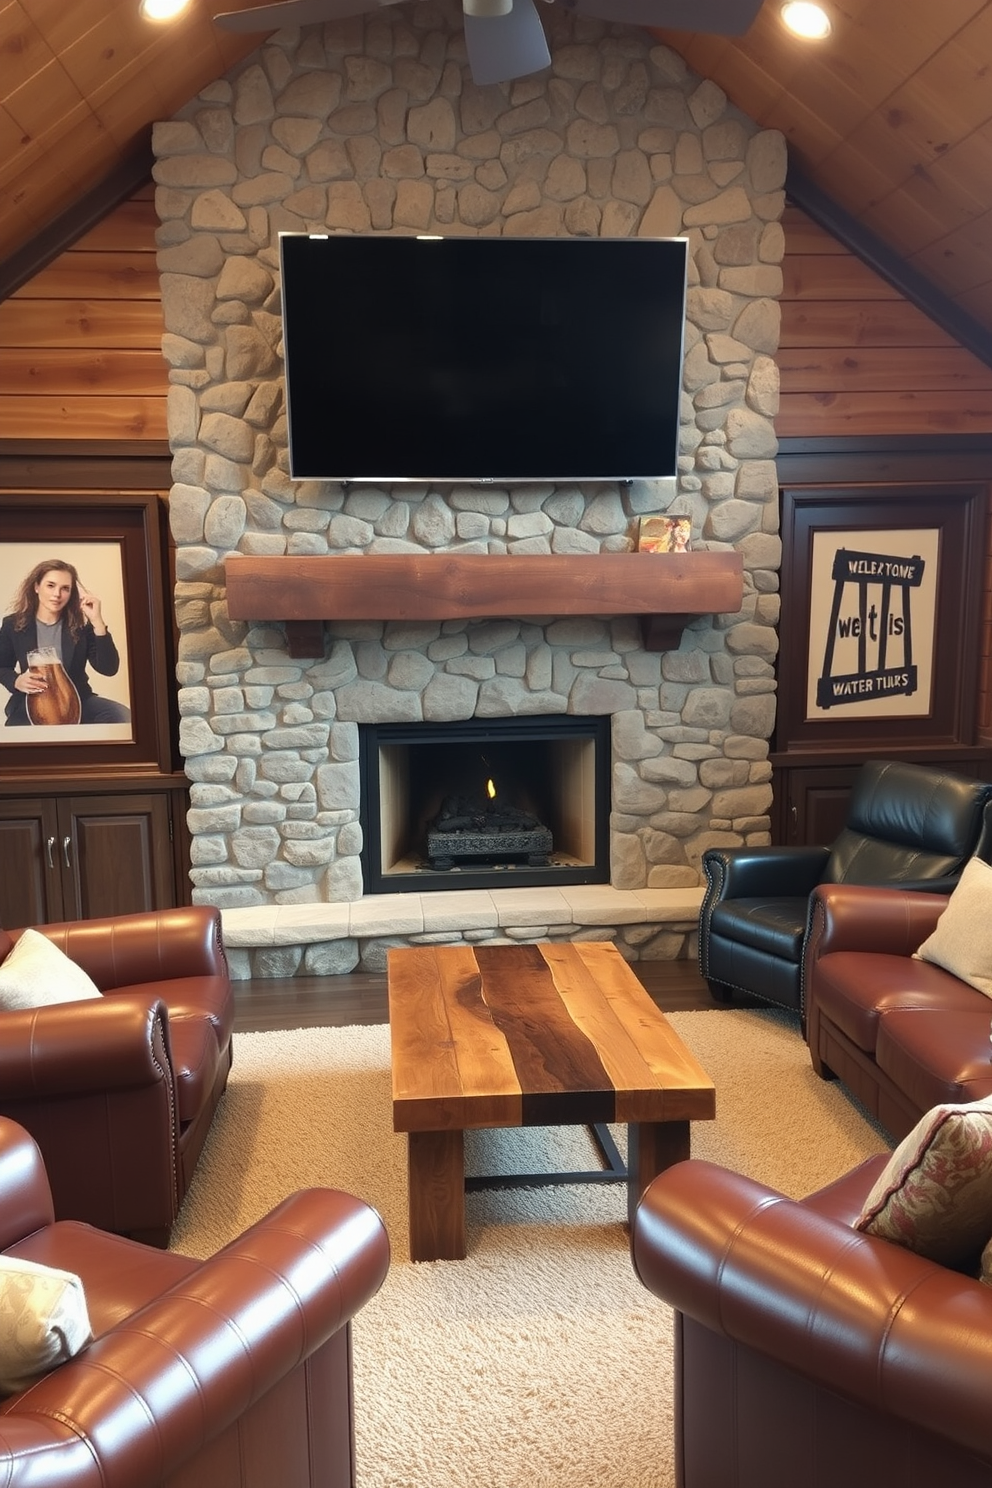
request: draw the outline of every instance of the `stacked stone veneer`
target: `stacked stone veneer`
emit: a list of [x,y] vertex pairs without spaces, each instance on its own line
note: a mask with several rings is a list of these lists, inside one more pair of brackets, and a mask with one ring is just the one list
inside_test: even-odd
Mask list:
[[[694,885],[706,845],[766,841],[771,794],[767,744],[773,725],[779,550],[774,428],[785,148],[780,134],[759,130],[648,33],[541,9],[553,50],[550,70],[506,85],[475,87],[466,65],[458,4],[425,0],[334,25],[282,32],[154,132],[165,355],[170,367],[169,433],[174,455],[171,521],[177,548],[181,746],[190,780],[194,899],[223,906],[332,902],[362,897],[356,726],[361,722],[562,713],[613,715],[612,883],[618,888]],[[288,479],[276,236],[280,231],[689,236],[691,255],[679,479],[632,484],[356,488]],[[676,653],[646,654],[633,619],[523,617],[518,621],[330,625],[325,660],[291,660],[279,625],[233,623],[226,614],[223,564],[228,555],[347,552],[582,553],[629,548],[638,516],[663,509],[692,516],[694,546],[737,547],[745,563],[743,611],[693,622]],[[641,954],[676,954],[666,936],[648,942]]]

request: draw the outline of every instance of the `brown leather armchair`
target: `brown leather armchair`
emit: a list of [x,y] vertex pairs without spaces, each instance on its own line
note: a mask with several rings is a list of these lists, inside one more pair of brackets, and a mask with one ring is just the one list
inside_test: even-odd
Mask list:
[[932,962],[915,959],[913,953],[933,931],[950,898],[945,895],[910,893],[868,886],[834,885],[817,887],[811,899],[810,929],[803,963],[807,1010],[806,1036],[814,1069],[823,1079],[837,1077],[894,1138],[901,1139],[934,1105],[970,1101],[992,1095],[989,1031],[992,1005],[984,994]]
[[291,1488],[354,1488],[350,1318],[378,1291],[389,1265],[388,1241],[380,1218],[364,1202],[337,1191],[317,1189],[296,1193],[209,1260],[198,1262],[72,1222],[53,1222],[51,1197],[38,1147],[17,1124],[0,1119],[0,1247],[4,1253],[73,1272],[82,1279],[95,1340],[75,1357],[0,1404],[0,1480],[27,1488]]
[[992,1288],[886,1241],[853,1231],[852,1225],[885,1160],[884,1155],[864,1163],[836,1183],[798,1203],[714,1164],[691,1160],[675,1165],[649,1184],[634,1220],[634,1266],[644,1285],[676,1309],[676,1446],[678,1488],[793,1488],[807,1484],[844,1484],[846,1488],[953,1486],[957,1488],[992,1488],[992,1417],[989,1412],[989,1361],[992,1356]]
[[[0,1013],[0,1112],[28,1129],[43,1151],[58,1218],[77,1219],[156,1244],[166,1244],[228,1077],[232,1059],[233,999],[218,910],[207,905],[37,927],[88,974],[103,994],[103,998]],[[7,956],[21,930],[0,930],[0,962]]]
[[707,887],[699,917],[699,969],[717,1001],[729,1001],[737,991],[805,1014],[802,968],[812,892],[818,884],[884,884],[906,891],[950,893],[971,855],[992,859],[992,784],[934,767],[889,760],[871,760],[861,767],[853,790],[846,825],[831,846],[709,848],[700,861]]

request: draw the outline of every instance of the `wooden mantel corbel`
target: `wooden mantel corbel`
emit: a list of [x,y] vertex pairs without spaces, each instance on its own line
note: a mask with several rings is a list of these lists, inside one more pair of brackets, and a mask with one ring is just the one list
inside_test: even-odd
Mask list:
[[684,626],[699,615],[740,612],[743,600],[743,560],[738,552],[701,550],[675,554],[623,553],[533,555],[431,554],[258,556],[233,554],[225,561],[228,611],[232,619],[285,622],[290,656],[301,659],[324,656],[323,622],[329,620],[420,621],[458,619],[639,615],[644,645],[648,651],[677,650]]

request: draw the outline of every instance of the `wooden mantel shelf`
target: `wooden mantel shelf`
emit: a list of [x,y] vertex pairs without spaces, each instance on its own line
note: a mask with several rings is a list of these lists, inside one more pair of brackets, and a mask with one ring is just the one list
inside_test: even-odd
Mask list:
[[291,657],[322,656],[324,620],[416,621],[477,618],[639,615],[646,650],[677,650],[684,625],[699,615],[739,612],[743,599],[743,561],[739,552],[702,550],[683,554],[621,553],[534,555],[427,554],[276,556],[233,555],[226,560],[227,604],[231,619],[285,621]]

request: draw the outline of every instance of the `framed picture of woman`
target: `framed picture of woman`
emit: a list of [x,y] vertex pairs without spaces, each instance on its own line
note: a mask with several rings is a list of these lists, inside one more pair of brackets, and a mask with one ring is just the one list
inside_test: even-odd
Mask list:
[[50,766],[69,761],[80,763],[85,750],[97,760],[159,757],[159,723],[166,680],[162,667],[164,625],[158,497],[153,493],[30,493],[0,492],[0,751],[5,760]]

